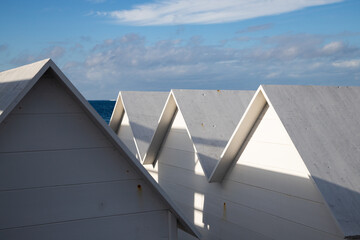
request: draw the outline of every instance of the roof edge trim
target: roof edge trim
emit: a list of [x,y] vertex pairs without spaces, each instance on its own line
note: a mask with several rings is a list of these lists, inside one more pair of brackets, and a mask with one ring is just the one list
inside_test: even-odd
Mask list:
[[119,129],[124,113],[124,106],[121,95],[121,90],[118,94],[118,96],[113,110],[112,113],[109,124],[110,127],[116,134]]
[[262,111],[267,102],[267,100],[264,95],[262,86],[260,86],[256,92],[239,122],[225,148],[220,157],[220,161],[218,162],[209,178],[209,182],[221,182],[235,159],[238,155],[243,145],[246,140],[248,135]]
[[52,60],[50,58],[42,60],[12,69],[6,71],[14,70],[26,67],[28,67],[31,65],[39,64],[42,62],[44,62],[35,75],[30,79],[29,78],[29,82],[21,91],[15,98],[3,111],[0,115],[0,124],[7,116],[23,98],[36,83],[41,77],[49,68],[51,64],[54,64]]
[[165,139],[165,137],[170,127],[176,112],[178,108],[176,103],[174,99],[174,96],[172,91],[170,91],[170,92],[164,107],[159,119],[157,127],[150,142],[149,148],[148,149],[142,160],[143,165],[144,164],[153,164],[158,154],[162,144]]

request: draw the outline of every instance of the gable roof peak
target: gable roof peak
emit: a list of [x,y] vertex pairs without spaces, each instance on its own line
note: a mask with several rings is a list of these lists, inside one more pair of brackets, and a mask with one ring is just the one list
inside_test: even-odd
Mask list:
[[169,210],[175,215],[178,220],[179,226],[189,233],[197,237],[200,237],[194,226],[186,219],[181,211],[172,201],[144,168],[133,156],[125,145],[120,141],[116,135],[95,110],[67,78],[50,58],[30,64],[3,72],[0,72],[0,124],[14,108],[25,96],[45,73],[48,69],[52,69],[54,75],[69,91],[83,108],[87,115],[106,137],[127,161],[133,166],[159,197],[163,201],[169,206]]
[[177,111],[180,112],[184,119],[188,133],[193,144],[205,174],[209,178],[212,172],[220,158],[220,155],[231,135],[255,91],[235,90],[198,90],[172,89],[170,93],[166,104],[163,110],[162,116],[160,117],[159,124],[144,160],[144,164],[148,164],[154,161],[168,130]]

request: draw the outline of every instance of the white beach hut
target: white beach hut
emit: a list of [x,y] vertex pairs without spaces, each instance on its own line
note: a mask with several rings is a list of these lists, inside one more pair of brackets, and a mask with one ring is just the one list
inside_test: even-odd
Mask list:
[[193,236],[197,236],[196,230],[185,218],[164,192],[95,111],[51,60],[45,60],[0,73],[0,239],[173,239],[177,239],[177,226]]
[[269,239],[344,239],[360,239],[360,87],[296,86],[264,86],[259,88],[222,155],[221,159],[212,176],[211,181],[222,181],[224,185],[230,179],[244,186],[237,191],[239,205],[228,208],[232,216],[242,226],[259,233]]
[[[243,228],[236,219],[230,219],[227,208],[235,204],[238,195],[236,183],[232,182],[224,186],[219,183],[209,183],[208,179],[220,159],[220,155],[235,129],[237,123],[241,118],[253,95],[254,91],[227,91],[205,90],[171,90],[148,150],[143,160],[146,168],[170,196],[193,222],[201,233],[203,239],[251,239],[247,229]],[[178,239],[192,239],[192,237],[185,234],[180,234]]]
[[169,94],[168,92],[156,92],[134,91],[120,91],[111,117],[109,125],[114,131],[120,139],[139,160],[142,159],[147,151],[153,135],[158,124],[158,121],[167,98]]

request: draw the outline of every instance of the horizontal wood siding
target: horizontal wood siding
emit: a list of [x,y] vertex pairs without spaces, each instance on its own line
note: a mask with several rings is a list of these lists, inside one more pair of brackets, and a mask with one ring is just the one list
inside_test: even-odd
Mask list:
[[40,151],[43,150],[56,150],[82,148],[107,147],[111,146],[107,138],[101,133],[84,113],[74,114],[73,113],[69,114],[62,113],[58,114],[36,114],[10,114],[6,120],[0,125],[0,152]]
[[122,157],[114,148],[94,148],[92,149],[81,149],[65,150],[10,153],[0,153],[0,191],[61,185],[88,183],[120,180],[133,179],[141,179],[136,172],[126,161],[121,161]]
[[0,230],[0,239],[15,240],[21,239],[54,240],[80,240],[78,239],[95,240],[103,239],[110,240],[116,240],[121,239],[132,240],[147,239],[151,240],[168,239],[168,230],[166,227],[168,220],[168,211],[162,210],[164,211],[156,211],[145,213],[139,213],[124,215],[103,217],[88,219],[76,220],[68,222],[64,222],[42,225],[25,227],[13,229]]
[[28,114],[41,113],[45,114],[58,113],[82,113],[83,111],[79,104],[75,104],[74,100],[70,92],[66,89],[64,87],[62,83],[54,80],[51,76],[43,76],[38,82],[38,83],[34,85],[32,89],[22,100],[12,112],[14,114]]
[[[119,181],[99,183],[72,185],[29,189],[0,192],[0,204],[1,208],[0,223],[0,229],[12,228],[25,226],[59,222],[115,215],[145,212],[164,209],[164,206],[158,201],[156,196],[151,191],[142,180],[126,180],[124,181]],[[140,184],[141,189],[137,188]]]
[[[242,156],[247,156],[244,160],[248,164],[241,164],[242,157],[230,171],[222,183],[209,183],[204,175],[199,174],[198,161],[189,138],[184,138],[187,134],[185,124],[175,129],[171,129],[157,160],[156,168],[151,169],[148,165],[147,169],[157,173],[159,183],[170,196],[194,223],[205,239],[290,239],[341,239],[340,233],[323,202],[321,197],[311,181],[307,176],[306,170],[293,145],[285,139],[290,140],[279,126],[274,132],[276,121],[274,121],[265,128],[260,125],[257,129],[262,132],[271,127],[271,131],[263,133],[267,138],[259,142],[275,145],[271,140],[271,134],[282,134],[286,136],[275,136],[276,142],[278,138],[280,147],[268,148],[263,153],[260,147],[255,151],[251,150],[249,154],[244,151]],[[182,116],[178,113],[174,122],[183,122]],[[261,161],[260,155],[264,153],[268,159]],[[255,140],[261,138],[258,134],[253,134]],[[182,141],[189,141],[186,143],[179,143]],[[264,120],[269,116],[265,115]],[[178,148],[176,142],[179,141]]]
[[155,239],[169,239],[169,229],[174,228],[170,223],[168,206],[119,152],[62,85],[55,80],[47,78],[40,80],[30,92],[0,126],[0,239]]

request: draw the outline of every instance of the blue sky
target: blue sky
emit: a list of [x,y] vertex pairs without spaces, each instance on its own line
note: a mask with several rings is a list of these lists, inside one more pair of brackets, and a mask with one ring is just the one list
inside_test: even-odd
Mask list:
[[0,71],[5,70],[46,58],[52,58],[55,62],[87,99],[115,99],[119,90],[154,90],[167,91],[172,88],[207,89],[256,89],[261,84],[354,85],[360,85],[360,0],[354,0],[202,0],[158,0],[154,1],[96,0],[53,0],[41,1],[2,0],[0,4]]

